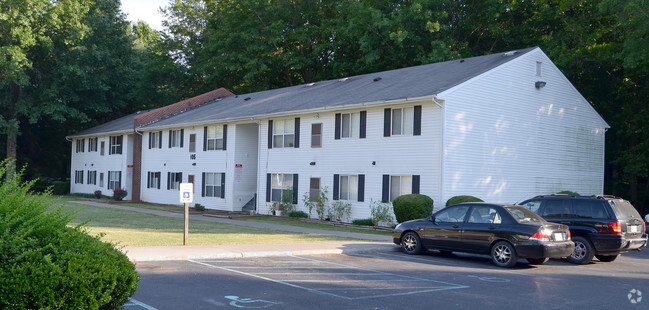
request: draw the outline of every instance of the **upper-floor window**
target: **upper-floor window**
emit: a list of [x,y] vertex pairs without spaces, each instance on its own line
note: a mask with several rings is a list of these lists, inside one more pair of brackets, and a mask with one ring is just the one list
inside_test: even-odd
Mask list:
[[88,152],[97,152],[98,147],[98,138],[89,138],[88,141],[89,141],[88,146]]
[[183,146],[184,131],[185,130],[182,129],[178,130],[169,130],[169,148],[178,147],[182,148]]
[[100,146],[100,155],[103,156],[104,156],[105,152],[105,141],[101,141]]
[[295,119],[286,119],[284,120],[279,120],[274,122],[273,127],[273,147],[276,148],[294,147],[295,137]]
[[122,148],[123,136],[110,136],[110,144],[109,155],[116,154],[122,154]]
[[211,150],[226,150],[227,138],[227,125],[218,125],[214,126],[208,126],[204,127],[204,151]]
[[157,131],[159,132],[150,132],[149,135],[149,149],[156,148],[162,148],[162,131]]
[[85,139],[77,139],[76,142],[76,151],[77,153],[86,151],[85,150]]
[[173,172],[168,172],[167,187],[168,190],[174,189],[179,190],[179,185],[182,181],[182,172],[178,172],[172,173]]
[[189,152],[193,153],[196,152],[196,134],[190,134],[189,139],[190,137],[189,148]]
[[334,135],[336,140],[338,139],[353,138],[365,138],[366,134],[366,111],[359,111],[361,112],[343,113],[337,113],[335,116],[335,131]]
[[317,148],[322,147],[322,123],[314,123],[313,125],[312,123],[311,134],[311,147],[313,148]]
[[393,135],[421,135],[421,122],[422,106],[413,106],[415,107],[392,108],[386,108],[384,116],[384,136],[387,137]]
[[159,172],[148,172],[147,184],[147,188],[151,188],[160,189],[160,181],[161,173]]

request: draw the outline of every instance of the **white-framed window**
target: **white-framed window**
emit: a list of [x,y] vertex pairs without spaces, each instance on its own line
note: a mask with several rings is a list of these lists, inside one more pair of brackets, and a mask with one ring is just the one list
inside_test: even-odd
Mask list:
[[407,108],[400,108],[392,109],[391,122],[391,135],[412,135],[414,127],[414,107],[409,107]]
[[314,123],[313,125],[312,123],[311,134],[311,147],[314,148],[318,148],[322,147],[322,123]]
[[105,141],[101,141],[100,146],[100,156],[104,156],[105,152]]
[[75,184],[83,184],[83,180],[84,172],[83,170],[76,170],[75,173]]
[[341,138],[358,138],[359,132],[359,121],[360,117],[358,112],[353,113],[341,113],[340,134]]
[[320,197],[321,179],[319,178],[310,178],[310,188],[309,197],[310,201],[315,201]]
[[170,130],[169,133],[169,146],[170,148],[177,147],[182,147],[182,138],[183,130]]
[[190,134],[189,137],[189,152],[191,153],[195,153],[196,151],[196,134]]
[[112,189],[121,188],[121,171],[109,171],[108,174],[108,189]]
[[147,188],[161,189],[160,188],[160,183],[161,172],[148,172]]
[[207,126],[206,129],[207,136],[205,140],[207,145],[206,150],[224,150],[224,131],[222,125],[217,126]]
[[88,152],[97,152],[98,148],[98,138],[89,138],[88,141],[89,141],[88,148]]
[[122,154],[122,148],[123,136],[110,136],[110,144],[109,155],[118,154]]
[[203,192],[205,197],[222,197],[222,179],[223,173],[204,173],[204,182],[203,187],[204,185]]
[[295,133],[295,119],[276,120],[273,125],[273,148],[285,148],[294,147]]
[[76,142],[76,153],[83,152],[85,151],[85,139],[77,139]]
[[358,175],[340,175],[339,188],[339,200],[351,200],[356,201],[358,198]]
[[168,178],[167,189],[170,190],[179,190],[179,185],[182,181],[182,172],[168,172]]
[[411,194],[412,192],[412,176],[390,176],[390,196],[389,200],[392,201],[398,197],[402,195]]
[[104,185],[104,173],[99,173],[99,187],[103,187]]
[[293,174],[271,174],[271,201],[282,201],[282,197],[286,195],[293,195]]
[[97,185],[97,171],[88,171],[87,178],[87,184]]
[[149,135],[149,149],[156,148],[161,148],[162,146],[162,132],[160,131],[156,132],[150,132]]

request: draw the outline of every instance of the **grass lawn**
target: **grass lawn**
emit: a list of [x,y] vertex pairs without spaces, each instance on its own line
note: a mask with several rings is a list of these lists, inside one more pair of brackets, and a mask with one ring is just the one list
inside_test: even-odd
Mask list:
[[239,218],[236,218],[236,220],[248,221],[254,221],[265,222],[275,224],[308,228],[315,229],[334,231],[338,231],[370,234],[391,236],[391,232],[387,231],[354,228],[354,227],[335,226],[331,225],[315,223],[289,219],[280,217],[243,217]]
[[[128,211],[106,208],[75,204],[66,204],[63,208],[68,211],[75,212],[74,218],[70,223],[71,227],[87,222],[87,230],[92,235],[104,234],[101,240],[125,246],[159,246],[182,245],[184,223],[182,219],[169,218]],[[189,244],[194,245],[250,244],[270,244],[320,242],[350,240],[338,237],[310,234],[304,234],[246,227],[234,225],[196,221],[190,221]],[[76,198],[67,197],[53,197],[54,203],[59,204]]]

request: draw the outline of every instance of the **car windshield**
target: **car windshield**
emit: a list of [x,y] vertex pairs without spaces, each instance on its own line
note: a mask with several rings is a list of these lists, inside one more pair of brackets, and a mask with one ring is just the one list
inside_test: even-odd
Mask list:
[[504,207],[519,223],[538,222],[544,222],[545,220],[541,217],[535,213],[524,207],[518,206],[506,206]]

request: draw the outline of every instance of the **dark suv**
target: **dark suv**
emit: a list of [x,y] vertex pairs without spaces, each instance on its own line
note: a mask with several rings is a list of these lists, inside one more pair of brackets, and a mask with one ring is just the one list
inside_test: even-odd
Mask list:
[[639,250],[647,244],[646,225],[637,210],[626,200],[611,196],[580,196],[558,195],[548,195],[535,197],[519,204],[537,213],[548,221],[568,225],[572,236],[572,240],[575,244],[575,249],[572,255],[567,260],[576,264],[585,264],[590,262],[594,256],[604,262],[610,262],[616,259],[618,255],[633,250]]

